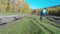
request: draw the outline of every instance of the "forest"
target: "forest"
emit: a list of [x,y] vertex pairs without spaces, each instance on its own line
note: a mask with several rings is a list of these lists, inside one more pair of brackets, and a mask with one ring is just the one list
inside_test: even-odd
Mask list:
[[[51,15],[60,16],[60,5],[56,5],[56,6],[45,7],[47,12],[46,13],[47,15]],[[32,10],[32,13],[40,13],[42,9],[43,8],[38,8],[40,9],[36,9]]]
[[27,5],[28,4],[23,1],[25,0],[0,0],[0,12],[13,12],[24,13],[24,14],[29,13],[27,14],[31,13],[29,6]]

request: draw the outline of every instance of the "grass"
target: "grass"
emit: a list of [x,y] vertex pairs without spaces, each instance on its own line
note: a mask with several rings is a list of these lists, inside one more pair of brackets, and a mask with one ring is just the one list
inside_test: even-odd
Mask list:
[[39,20],[39,16],[35,15],[31,15],[33,16],[29,16],[25,17],[22,19],[12,22],[10,22],[5,25],[0,26],[0,34],[60,34],[60,29],[55,26],[51,25],[51,23],[49,21],[48,24],[46,19],[45,18],[44,22],[42,22]]
[[[35,25],[39,27],[39,31],[38,29],[37,34],[50,34],[50,32],[48,31],[42,26],[34,21],[32,21],[36,24]],[[36,29],[37,29],[37,28],[36,27]]]
[[13,12],[0,12],[0,16],[3,15],[14,15],[19,14],[21,13]]
[[5,24],[3,28],[3,25],[0,29],[0,34],[29,34],[31,32],[29,32],[31,27],[29,26],[33,25],[29,22],[31,22],[30,19],[23,19],[21,20],[17,20],[19,21],[8,23],[6,26]]
[[[49,31],[51,34],[60,34],[60,29],[50,24],[47,23],[41,22],[37,19],[36,21],[37,21],[37,25],[40,26],[41,29],[41,26],[48,30],[48,31],[44,31],[44,32],[48,32]],[[43,29],[42,31],[45,30],[42,28]],[[41,24],[39,25],[39,24]],[[46,34],[48,34],[46,33]],[[35,22],[35,21],[34,21]],[[41,26],[40,25],[41,25]],[[41,33],[40,33],[41,34]],[[45,33],[44,33],[45,34]]]
[[[58,23],[52,22],[47,19],[46,18],[46,23],[47,21],[49,25],[50,22],[50,24],[58,27],[59,28],[60,28],[60,24]],[[52,21],[52,18],[48,18],[51,19]]]
[[59,34],[60,33],[60,29],[56,27],[49,24],[44,23],[40,23],[40,25],[44,26],[46,28],[53,34]]

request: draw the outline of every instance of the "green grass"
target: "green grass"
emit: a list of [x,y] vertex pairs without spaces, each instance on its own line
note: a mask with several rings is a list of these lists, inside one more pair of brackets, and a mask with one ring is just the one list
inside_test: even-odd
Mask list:
[[38,27],[34,27],[37,29],[39,28],[38,32],[36,29],[37,34],[49,34],[51,33],[44,28],[44,27],[37,23],[33,20],[32,19],[33,23]]
[[52,34],[60,34],[60,29],[56,27],[49,24],[43,23],[44,22],[40,23],[41,25],[45,27],[50,31],[51,31]]
[[0,15],[14,15],[19,14],[21,13],[13,12],[0,12]]
[[31,15],[33,16],[29,16],[25,17],[22,19],[12,22],[10,22],[5,25],[0,26],[0,34],[60,34],[60,29],[55,26],[51,25],[51,23],[49,21],[48,24],[46,19],[45,18],[44,22],[42,22],[39,20],[39,16],[35,15]]
[[[42,25],[44,27],[49,30],[52,34],[60,34],[60,28],[58,28],[55,26],[51,25],[52,23],[47,21],[47,19],[44,20],[44,22],[40,22],[39,19],[35,20],[39,23],[38,24]],[[48,23],[47,24],[47,22],[48,22]]]
[[[44,22],[49,22],[47,23],[55,26],[60,27],[60,24],[58,23],[52,22],[47,19],[45,19],[46,21]],[[51,19],[53,18],[48,18]]]
[[23,20],[19,20],[15,22],[8,23],[8,24],[1,27],[0,30],[0,34],[29,34],[31,32],[29,32],[31,28],[32,23],[31,23],[30,19],[21,19]]

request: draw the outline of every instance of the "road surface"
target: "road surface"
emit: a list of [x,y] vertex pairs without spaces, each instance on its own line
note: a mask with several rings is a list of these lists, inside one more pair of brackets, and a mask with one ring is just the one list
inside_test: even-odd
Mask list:
[[17,14],[19,15],[14,15],[4,16],[0,16],[0,24],[10,22],[16,20],[20,18],[28,15],[29,14]]

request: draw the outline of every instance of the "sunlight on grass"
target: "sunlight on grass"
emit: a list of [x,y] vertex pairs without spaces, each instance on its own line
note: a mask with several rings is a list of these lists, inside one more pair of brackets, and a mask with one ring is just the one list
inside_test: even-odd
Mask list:
[[21,13],[15,12],[0,12],[0,15],[14,15],[19,14]]
[[[50,22],[47,23],[47,22],[46,22],[47,20],[44,21],[44,22],[40,22],[39,16],[35,15],[25,17],[22,19],[12,22],[7,23],[6,25],[0,26],[0,34],[60,34],[60,29],[50,24]],[[45,23],[44,23],[45,22]]]

